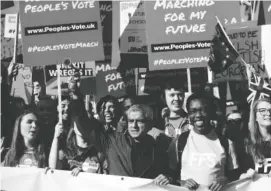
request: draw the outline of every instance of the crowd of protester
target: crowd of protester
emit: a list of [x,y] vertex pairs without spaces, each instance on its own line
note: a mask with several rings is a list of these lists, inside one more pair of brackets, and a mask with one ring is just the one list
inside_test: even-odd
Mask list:
[[[73,81],[69,88],[70,92],[62,92],[61,103],[44,94],[40,82],[34,81],[34,90],[32,103],[28,106],[21,100],[2,94],[2,101],[1,126],[2,136],[1,161],[3,166],[10,167],[31,167],[46,168],[71,171],[72,176],[76,176],[81,172],[105,174],[154,179],[155,183],[162,186],[169,184],[173,184],[195,189],[200,185],[206,186],[213,191],[221,190],[227,183],[241,178],[252,177],[255,173],[271,174],[271,99],[261,99],[255,102],[249,111],[234,110],[226,116],[219,106],[221,104],[219,99],[209,92],[202,89],[192,94],[185,101],[185,91],[180,82],[175,80],[166,82],[162,85],[161,100],[165,105],[158,116],[154,116],[155,107],[140,103],[137,96],[126,96],[121,103],[115,97],[108,95],[100,99],[96,109],[98,117],[94,115],[91,104],[86,110],[84,99],[78,88],[80,84]],[[7,85],[2,80],[1,87],[8,89]],[[158,118],[161,122],[157,123]]]

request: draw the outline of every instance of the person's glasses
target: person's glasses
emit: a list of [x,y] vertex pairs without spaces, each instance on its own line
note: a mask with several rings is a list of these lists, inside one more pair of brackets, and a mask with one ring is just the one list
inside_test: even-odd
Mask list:
[[260,108],[260,109],[255,110],[260,113],[260,114],[264,116],[268,115],[268,112],[270,116],[271,114],[271,109]]
[[206,114],[207,112],[207,107],[202,107],[200,108],[192,108],[188,110],[188,113],[191,114],[197,114],[199,112],[202,114]]

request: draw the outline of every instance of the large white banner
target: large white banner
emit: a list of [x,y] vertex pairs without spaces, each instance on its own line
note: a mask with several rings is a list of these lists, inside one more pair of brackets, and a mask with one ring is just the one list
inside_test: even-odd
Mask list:
[[[170,185],[164,187],[160,187],[154,184],[152,180],[148,179],[134,178],[117,176],[93,174],[87,173],[80,173],[77,177],[73,177],[70,171],[66,171],[54,170],[53,174],[49,171],[45,175],[45,169],[31,168],[19,168],[1,167],[1,190],[8,191],[90,191],[88,190],[95,191],[188,191],[188,189],[181,187]],[[257,177],[255,181],[250,180],[240,181],[233,182],[223,189],[223,191],[270,191],[271,185],[271,178],[265,177]],[[202,186],[196,190],[199,191],[210,191],[206,187]]]

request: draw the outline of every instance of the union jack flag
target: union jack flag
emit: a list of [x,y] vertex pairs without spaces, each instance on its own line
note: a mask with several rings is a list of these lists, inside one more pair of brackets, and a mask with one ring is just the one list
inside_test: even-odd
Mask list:
[[255,73],[253,73],[252,78],[249,84],[249,89],[251,92],[252,93],[248,96],[247,101],[252,104],[257,100],[264,97],[270,97],[271,95],[271,86],[265,79],[260,76],[256,76]]

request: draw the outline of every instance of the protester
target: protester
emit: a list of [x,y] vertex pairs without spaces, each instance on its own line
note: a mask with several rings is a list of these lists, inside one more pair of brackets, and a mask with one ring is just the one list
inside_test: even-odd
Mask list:
[[234,145],[239,167],[235,174],[230,177],[233,180],[237,180],[239,177],[244,171],[246,167],[244,165],[244,161],[245,161],[247,157],[246,156],[244,140],[248,134],[248,129],[245,120],[244,122],[243,112],[242,112],[238,110],[233,111],[227,115],[226,119],[226,123],[223,135],[232,141]]
[[216,130],[216,131],[220,131],[222,129],[218,129],[224,127],[225,123],[225,112],[223,110],[223,105],[220,99],[215,96],[213,91],[214,85],[209,83],[203,84],[205,85],[198,90],[204,92],[205,95],[209,97],[209,98],[213,100],[214,105],[215,109],[215,114],[212,118],[212,120],[211,120],[213,125]]
[[54,127],[56,123],[57,119],[57,108],[56,101],[52,100],[49,96],[42,96],[43,97],[40,97],[38,103],[37,101],[37,105],[31,105],[32,109],[36,109],[41,121],[43,125],[42,128],[41,126],[43,132],[43,136],[42,136],[45,148],[45,152],[49,155],[49,153],[51,145],[53,139],[54,131]]
[[69,131],[66,142],[65,147],[60,149],[57,144],[58,140],[61,136],[64,130],[63,125],[60,121],[55,128],[55,132],[54,139],[52,147],[50,154],[49,163],[49,167],[53,169],[72,170],[72,176],[78,176],[79,172],[102,173],[106,173],[106,169],[104,169],[103,163],[104,159],[103,155],[96,150],[89,142],[89,139],[85,139],[86,136],[82,136],[82,133],[78,129],[75,122],[73,127]]
[[122,111],[121,115],[122,115],[117,125],[117,131],[120,132],[125,132],[127,129],[127,122],[126,115],[127,117],[126,113],[129,108],[136,103],[136,99],[132,97],[126,96],[121,103],[121,111]]
[[176,81],[169,81],[164,84],[162,97],[165,102],[167,106],[162,112],[162,116],[165,120],[165,134],[170,137],[175,137],[188,130],[189,128],[186,112],[182,109],[184,100],[185,92],[184,88],[180,85],[180,82]]
[[34,81],[33,79],[33,90],[32,103],[33,105],[37,105],[40,100],[44,95],[45,97],[45,88],[42,84],[39,79],[35,79]]
[[94,118],[93,106],[91,102],[90,103],[89,101],[88,106],[86,109],[87,114],[90,119],[93,118]]
[[25,104],[24,101],[23,102],[21,98],[15,98],[11,96],[10,95],[13,81],[12,79],[17,76],[18,72],[18,65],[15,65],[13,61],[6,67],[4,65],[1,60],[1,137],[3,141],[2,143],[3,151],[2,153],[1,151],[1,161],[3,160],[7,150],[6,148],[10,146],[11,142],[14,124],[14,122],[19,115],[20,115],[21,109],[22,108],[24,109]]
[[121,104],[122,110],[123,115],[125,115],[125,114],[130,107],[136,103],[136,99],[134,97],[126,96],[125,96]]
[[180,135],[177,140],[173,142],[169,149],[170,167],[175,173],[175,180],[180,183],[180,185],[184,186],[190,189],[197,189],[199,185],[205,186],[212,191],[217,191],[222,189],[227,182],[227,178],[231,176],[231,170],[239,168],[238,167],[237,161],[232,142],[225,138],[216,134],[211,124],[212,115],[215,114],[213,101],[209,97],[201,93],[193,93],[188,99],[186,104],[188,113],[189,119],[194,128]]
[[92,139],[95,139],[95,146],[104,152],[108,166],[108,170],[109,174],[114,175],[148,178],[155,179],[155,182],[160,185],[164,185],[168,184],[170,179],[168,176],[168,162],[165,148],[164,147],[163,142],[155,142],[153,138],[146,133],[152,128],[153,113],[151,108],[145,105],[133,105],[127,110],[128,130],[126,133],[116,131],[109,134],[100,133],[97,137],[97,133],[92,123]]
[[39,118],[34,112],[30,111],[26,111],[18,117],[15,123],[12,141],[10,148],[5,158],[4,162],[4,166],[13,167],[36,167],[43,168],[47,166],[47,158],[45,155],[44,148],[41,137],[42,133],[40,130]]
[[247,158],[243,162],[245,163],[248,170],[247,173],[242,174],[240,178],[246,178],[244,177],[252,176],[256,173],[267,174],[271,174],[271,103],[270,99],[263,98],[255,102],[252,107],[250,115],[249,126],[249,135],[246,141],[246,150],[248,154]]
[[101,98],[97,104],[97,113],[99,114],[99,118],[103,125],[102,129],[104,132],[105,133],[110,133],[114,132],[117,128],[117,123],[119,122],[121,115],[121,109],[120,104],[116,98],[112,96],[108,95],[102,98]]

